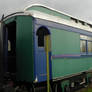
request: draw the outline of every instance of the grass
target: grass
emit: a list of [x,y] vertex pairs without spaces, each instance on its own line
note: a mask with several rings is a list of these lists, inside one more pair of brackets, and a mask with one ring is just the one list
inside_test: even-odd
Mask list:
[[92,88],[84,88],[78,91],[75,92],[92,92]]
[[92,92],[92,89],[90,88],[89,87],[88,92]]

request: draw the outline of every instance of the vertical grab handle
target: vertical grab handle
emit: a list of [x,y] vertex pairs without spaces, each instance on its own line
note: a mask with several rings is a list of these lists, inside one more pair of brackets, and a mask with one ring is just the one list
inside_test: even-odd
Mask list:
[[45,47],[46,53],[46,58],[47,70],[47,92],[50,92],[50,83],[49,79],[50,81],[49,70],[49,39],[48,35],[45,37],[46,41],[46,47],[45,45],[46,49]]

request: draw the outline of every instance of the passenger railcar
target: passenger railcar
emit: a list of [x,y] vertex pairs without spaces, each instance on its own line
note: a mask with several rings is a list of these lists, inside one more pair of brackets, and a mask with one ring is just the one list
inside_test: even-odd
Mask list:
[[[33,84],[32,85],[33,89],[37,89],[38,85],[40,87],[39,91],[42,88],[43,84],[46,84],[47,78],[47,68],[49,69],[49,76],[51,88],[54,92],[60,92],[58,91],[65,92],[71,92],[87,85],[91,82],[92,78],[92,30],[92,26],[91,24],[75,18],[71,16],[47,7],[39,5],[33,5],[35,6],[28,7],[22,12],[18,12],[7,16],[3,19],[2,23],[2,27],[0,31],[1,32],[3,33],[3,37],[1,37],[3,40],[3,47],[2,45],[3,51],[3,56],[4,72],[7,73],[11,74],[11,79],[14,78],[18,81],[24,82]],[[49,62],[49,67],[47,67],[47,56],[48,56]],[[48,50],[47,52],[47,48],[48,46]]]

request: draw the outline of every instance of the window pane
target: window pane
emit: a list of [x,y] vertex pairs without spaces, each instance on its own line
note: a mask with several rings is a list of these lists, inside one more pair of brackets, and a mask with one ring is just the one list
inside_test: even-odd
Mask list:
[[38,36],[38,46],[40,47],[44,47],[44,36]]
[[80,40],[80,49],[82,53],[86,52],[86,41],[84,40]]
[[92,42],[88,42],[88,52],[92,52]]

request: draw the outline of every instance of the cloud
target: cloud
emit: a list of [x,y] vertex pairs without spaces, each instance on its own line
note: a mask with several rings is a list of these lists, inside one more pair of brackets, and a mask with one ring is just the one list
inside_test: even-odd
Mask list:
[[92,9],[91,11],[92,7],[92,0],[0,0],[0,17],[3,13],[4,14],[6,15],[16,11],[22,10],[27,6],[31,4],[37,3],[45,5],[56,9],[63,12],[67,13],[71,15],[85,20],[92,21]]

